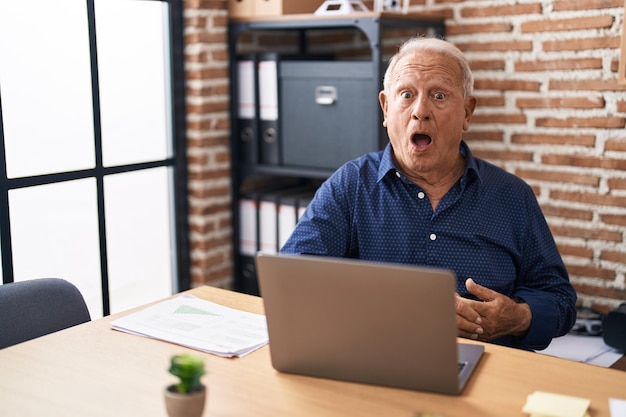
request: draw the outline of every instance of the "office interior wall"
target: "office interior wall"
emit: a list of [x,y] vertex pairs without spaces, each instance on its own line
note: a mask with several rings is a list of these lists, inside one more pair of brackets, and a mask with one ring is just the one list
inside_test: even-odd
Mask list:
[[[606,311],[626,300],[626,86],[617,83],[620,40],[624,18],[624,0],[471,1],[445,0],[411,0],[410,11],[445,15],[447,38],[466,53],[474,69],[479,106],[465,137],[476,154],[523,178],[533,187],[552,230],[582,304]],[[186,62],[188,78],[188,133],[191,205],[192,282],[229,287],[232,283],[231,273],[229,169],[229,120],[228,53],[226,46],[227,3],[185,0]],[[286,40],[277,34],[246,40],[271,49]],[[331,32],[329,42],[338,45],[362,40],[340,37],[333,39]],[[385,46],[387,55],[395,49],[394,43]]]

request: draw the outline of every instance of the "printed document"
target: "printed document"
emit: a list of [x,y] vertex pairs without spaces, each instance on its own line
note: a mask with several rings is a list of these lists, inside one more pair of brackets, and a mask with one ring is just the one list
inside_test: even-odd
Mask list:
[[242,311],[224,306],[189,295],[182,295],[175,298],[164,301],[115,320],[111,323],[113,329],[169,342],[225,357],[243,356],[269,343],[265,316]]

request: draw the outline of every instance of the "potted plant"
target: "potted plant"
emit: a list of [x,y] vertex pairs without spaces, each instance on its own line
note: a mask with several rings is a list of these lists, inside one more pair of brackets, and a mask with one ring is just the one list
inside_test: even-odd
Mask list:
[[179,382],[171,385],[167,386],[164,393],[167,412],[170,417],[198,417],[202,415],[204,408],[207,390],[205,386],[201,383],[200,378],[205,372],[204,363],[202,358],[189,354],[181,354],[171,356],[169,372],[173,375],[179,377]]

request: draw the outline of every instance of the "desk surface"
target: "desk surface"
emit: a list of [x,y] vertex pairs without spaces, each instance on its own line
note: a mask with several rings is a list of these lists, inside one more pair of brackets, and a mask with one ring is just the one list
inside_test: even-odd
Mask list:
[[[268,345],[243,358],[229,359],[196,352],[205,357],[208,374],[202,378],[209,389],[209,397],[204,416],[262,417],[289,416],[398,416],[413,417],[416,411],[440,413],[444,416],[526,416],[521,411],[528,394],[540,390],[591,398],[590,417],[609,417],[608,397],[626,398],[626,373],[523,351],[486,344],[485,354],[462,396],[450,396],[277,373],[271,366]],[[176,380],[167,371],[170,355],[190,350],[172,344],[111,330],[109,322],[126,312],[104,318],[11,347],[0,350],[0,416],[33,416],[94,417],[101,416],[166,417],[162,396],[163,388]],[[261,298],[208,287],[191,290],[194,295],[225,305],[256,313],[264,313]]]

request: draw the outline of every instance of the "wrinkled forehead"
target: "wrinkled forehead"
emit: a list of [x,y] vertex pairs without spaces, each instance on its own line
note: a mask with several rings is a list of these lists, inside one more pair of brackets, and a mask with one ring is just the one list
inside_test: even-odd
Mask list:
[[444,52],[427,48],[422,48],[408,52],[398,60],[391,80],[396,81],[408,76],[420,76],[431,77],[459,87],[463,87],[463,73],[460,65],[454,57]]

